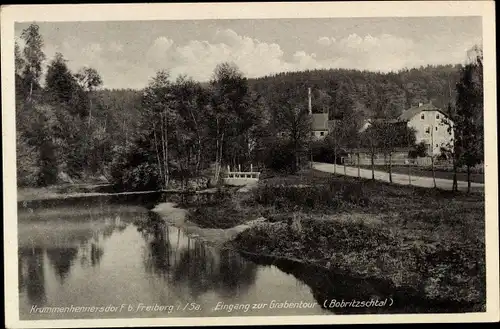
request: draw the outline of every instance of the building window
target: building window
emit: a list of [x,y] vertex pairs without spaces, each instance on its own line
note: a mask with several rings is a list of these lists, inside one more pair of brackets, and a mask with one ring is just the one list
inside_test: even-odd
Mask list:
[[430,134],[430,127],[428,126],[426,126],[425,131],[426,134]]
[[438,145],[437,143],[435,146],[436,148],[440,146]]
[[324,136],[324,132],[320,132],[320,136]]
[[436,115],[436,119],[440,119],[440,116],[438,112]]
[[435,130],[438,131],[438,127],[436,125]]
[[425,115],[423,112],[421,115],[421,120],[424,120],[425,119]]

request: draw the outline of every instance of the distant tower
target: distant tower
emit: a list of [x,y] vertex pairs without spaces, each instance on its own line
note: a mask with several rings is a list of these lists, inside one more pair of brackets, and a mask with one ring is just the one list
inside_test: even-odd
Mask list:
[[311,89],[309,86],[308,91],[308,106],[309,114],[312,115],[312,108],[311,93]]

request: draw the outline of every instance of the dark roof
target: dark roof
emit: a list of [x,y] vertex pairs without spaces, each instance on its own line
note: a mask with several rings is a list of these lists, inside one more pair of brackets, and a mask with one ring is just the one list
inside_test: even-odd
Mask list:
[[[368,148],[349,148],[351,149],[347,149],[346,151],[351,154],[362,153],[371,153],[371,150]],[[393,147],[393,152],[408,152],[413,149],[410,147],[395,147],[394,149]],[[375,149],[376,153],[379,153],[384,151],[380,149]]]
[[312,116],[312,130],[328,130],[328,113],[313,113]]
[[430,103],[426,104],[424,104],[420,106],[415,106],[408,109],[401,114],[398,119],[400,121],[408,121],[412,119],[413,117],[423,111],[437,111],[441,112],[443,115],[447,115],[444,112]]
[[374,118],[372,119],[368,119],[368,121],[367,122],[371,124],[372,123],[381,123],[379,124],[386,123],[394,124],[397,123],[401,123],[401,120],[397,119],[388,119]]

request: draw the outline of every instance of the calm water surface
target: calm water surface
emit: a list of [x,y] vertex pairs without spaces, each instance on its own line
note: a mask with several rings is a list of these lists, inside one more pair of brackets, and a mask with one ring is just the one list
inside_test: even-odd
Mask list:
[[[272,265],[261,265],[243,258],[235,252],[215,248],[188,236],[181,230],[157,220],[156,215],[145,208],[142,201],[118,200],[107,197],[25,203],[19,205],[18,231],[19,235],[19,267],[20,319],[158,317],[181,316],[214,316],[328,314],[316,301],[308,285]],[[273,300],[280,302],[297,302],[308,303],[310,307],[289,309],[270,308],[269,304]],[[261,309],[235,309],[243,304],[252,304],[269,303]],[[54,307],[72,307],[72,311],[54,312]],[[230,311],[226,309],[214,310],[218,305],[236,308]],[[52,313],[38,313],[45,307],[51,307]],[[88,307],[77,311],[76,307]]]

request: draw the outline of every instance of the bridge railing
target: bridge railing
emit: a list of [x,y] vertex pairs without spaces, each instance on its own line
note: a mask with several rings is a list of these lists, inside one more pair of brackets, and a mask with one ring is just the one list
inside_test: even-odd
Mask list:
[[252,178],[255,179],[259,179],[260,173],[261,172],[227,172],[226,174],[226,178],[233,178],[248,179]]

